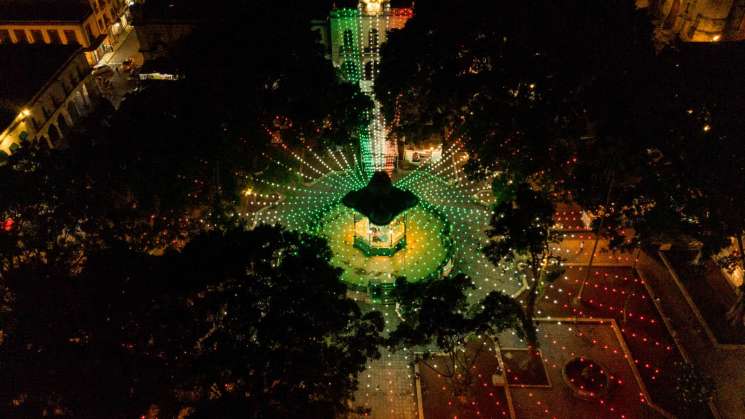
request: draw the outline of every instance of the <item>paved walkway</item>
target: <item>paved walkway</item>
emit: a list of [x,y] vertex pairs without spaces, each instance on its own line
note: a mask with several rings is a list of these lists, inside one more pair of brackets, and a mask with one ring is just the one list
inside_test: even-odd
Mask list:
[[[552,251],[556,254],[562,256],[567,264],[587,265],[591,254],[594,243],[594,239],[587,233],[563,233],[566,238],[559,243],[552,245]],[[602,266],[634,266],[635,260],[637,256],[637,252],[628,252],[608,251],[607,240],[600,240],[593,261],[593,265]]]
[[657,257],[641,253],[637,268],[648,284],[652,287],[658,298],[663,304],[663,308],[674,331],[676,340],[682,345],[692,361],[715,381],[718,390],[714,401],[722,418],[740,419],[745,417],[745,349],[719,349],[713,345],[668,271]]
[[354,406],[363,407],[371,409],[370,414],[352,415],[354,419],[366,417],[386,419],[414,419],[418,418],[416,392],[414,384],[414,373],[411,354],[404,352],[392,353],[385,351],[380,359],[369,363],[368,368],[359,375],[359,388],[355,396]]
[[[594,323],[590,320],[577,323],[548,321],[539,322],[541,333],[541,351],[546,373],[549,378],[550,386],[522,386],[514,384],[510,377],[509,390],[517,419],[547,418],[560,419],[634,418],[661,419],[666,417],[648,405],[644,399],[645,390],[624,343],[621,339],[621,334],[617,327],[609,323]],[[585,357],[601,364],[612,377],[612,389],[609,397],[604,402],[581,400],[572,395],[562,376],[562,369],[567,362],[578,357]],[[503,350],[507,347],[524,347],[522,343],[510,338],[510,334],[506,333],[499,337]]]
[[[601,252],[596,256],[595,263],[599,270],[615,267],[631,267],[635,265],[645,281],[649,284],[663,310],[664,320],[672,326],[675,339],[682,345],[686,356],[710,375],[718,384],[718,394],[714,402],[723,418],[745,418],[745,406],[744,402],[745,374],[741,373],[745,350],[721,350],[713,347],[675,284],[662,264],[643,253],[638,252],[615,254]],[[410,354],[406,353],[391,354],[385,352],[381,359],[371,363],[368,369],[360,375],[360,386],[355,403],[372,409],[369,418],[417,418],[416,393]],[[569,265],[579,269],[589,261],[588,243],[581,247],[579,238],[571,238],[556,245],[556,251],[565,253]],[[395,314],[390,307],[386,307],[387,329],[395,327]],[[656,417],[657,413],[645,408],[643,412],[625,411],[629,415],[640,414],[644,417]],[[533,412],[525,416],[527,407],[515,406],[519,417],[530,417]],[[547,349],[554,347],[559,340],[543,336],[547,343]],[[564,417],[555,406],[547,417]],[[535,403],[516,397],[514,404]],[[535,400],[547,403],[551,397],[547,394]],[[525,391],[528,399],[534,398],[537,392]],[[618,410],[605,413],[623,413],[620,404]],[[548,335],[562,334],[556,330]],[[528,410],[541,405],[537,404]]]

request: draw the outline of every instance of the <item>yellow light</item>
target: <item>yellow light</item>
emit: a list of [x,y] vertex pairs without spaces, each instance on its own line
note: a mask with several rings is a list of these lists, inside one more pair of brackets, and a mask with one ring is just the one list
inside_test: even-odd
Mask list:
[[21,111],[21,113],[20,115],[25,118],[25,117],[29,117],[31,115],[31,111],[29,109],[25,108]]
[[715,35],[712,39],[712,41],[717,42],[721,39],[721,35]]
[[252,188],[248,187],[250,188],[246,188],[243,192],[243,195],[246,196],[250,196],[253,192]]
[[706,124],[705,126],[704,124],[703,131],[706,132],[710,131],[711,127],[710,125]]
[[365,8],[366,13],[370,15],[376,15],[381,13],[382,9],[382,7],[381,0],[363,0],[363,1]]

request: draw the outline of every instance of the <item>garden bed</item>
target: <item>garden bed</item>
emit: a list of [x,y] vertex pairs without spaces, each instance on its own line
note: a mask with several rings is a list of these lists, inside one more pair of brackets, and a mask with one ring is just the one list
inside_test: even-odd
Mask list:
[[[545,315],[556,317],[570,317],[608,319],[615,319],[653,402],[679,417],[711,418],[711,413],[705,406],[696,412],[692,412],[680,405],[675,388],[675,373],[674,363],[684,361],[642,281],[630,267],[596,267],[587,283],[583,297],[585,304],[575,305],[572,300],[584,278],[584,267],[572,266],[567,269],[566,278],[551,285],[547,291],[539,306]],[[684,416],[692,413],[696,416]]]

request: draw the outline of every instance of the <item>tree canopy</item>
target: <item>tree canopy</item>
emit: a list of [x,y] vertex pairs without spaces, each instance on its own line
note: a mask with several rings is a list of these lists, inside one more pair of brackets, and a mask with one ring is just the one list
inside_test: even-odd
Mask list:
[[[525,317],[528,323],[532,325],[536,302],[544,285],[552,282],[559,278],[562,272],[559,263],[561,258],[551,253],[550,244],[557,240],[556,234],[552,229],[554,222],[554,206],[544,192],[534,190],[527,184],[523,183],[515,185],[510,199],[506,199],[495,204],[490,222],[490,227],[487,231],[488,242],[483,251],[486,257],[495,265],[505,261],[513,261],[526,268],[530,275],[525,308]],[[537,346],[536,335],[529,335],[529,346],[534,350]]]
[[552,180],[561,180],[575,156],[574,149],[581,138],[587,136],[592,124],[606,123],[635,99],[627,88],[641,86],[647,75],[643,70],[654,57],[649,19],[629,0],[598,2],[577,0],[561,3],[541,1],[483,4],[473,7],[439,1],[417,4],[416,13],[405,28],[392,34],[384,48],[380,77],[376,85],[376,93],[389,120],[401,122],[392,131],[416,143],[435,133],[450,141],[463,141],[471,157],[469,164],[470,169],[489,167],[512,171],[512,176],[525,178],[549,176]]
[[340,270],[329,265],[330,251],[324,240],[262,225],[250,232],[240,230],[206,233],[192,240],[182,251],[156,257],[130,251],[123,242],[89,258],[82,273],[72,278],[66,271],[54,271],[50,265],[27,265],[6,275],[8,301],[3,310],[3,340],[0,370],[4,377],[1,392],[12,398],[2,405],[3,418],[38,417],[45,411],[72,417],[137,417],[153,406],[168,416],[188,407],[196,417],[227,418],[250,417],[332,417],[347,410],[357,384],[356,375],[364,369],[368,358],[376,358],[384,321],[378,312],[363,313],[354,301],[346,298],[346,288],[340,281]]
[[[525,317],[519,304],[509,296],[494,290],[480,301],[470,302],[466,292],[475,288],[472,280],[463,274],[450,277],[445,277],[417,283],[409,283],[403,278],[398,279],[392,295],[399,305],[402,321],[388,338],[388,343],[395,349],[415,346],[435,349],[446,354],[448,362],[440,368],[430,365],[437,373],[449,380],[457,391],[466,393],[473,383],[472,368],[485,346],[497,339],[498,334],[505,330],[511,329],[533,341],[535,334],[535,329]],[[474,338],[478,338],[477,349],[473,351],[463,349]],[[423,356],[426,363],[433,354],[428,350]]]

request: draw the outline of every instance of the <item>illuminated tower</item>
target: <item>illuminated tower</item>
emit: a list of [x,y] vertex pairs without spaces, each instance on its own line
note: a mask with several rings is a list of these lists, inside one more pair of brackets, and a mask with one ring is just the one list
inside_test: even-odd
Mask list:
[[363,127],[360,136],[360,154],[365,171],[368,176],[377,171],[392,172],[397,154],[395,139],[388,139],[386,125],[380,110],[380,105],[375,99],[373,91],[374,81],[379,71],[380,55],[380,47],[386,40],[388,30],[402,28],[413,14],[412,7],[392,8],[389,0],[361,0],[356,8],[335,8],[331,13],[331,38],[332,60],[342,77],[351,82],[359,83],[361,90],[371,96],[375,104],[371,122],[368,127]]

